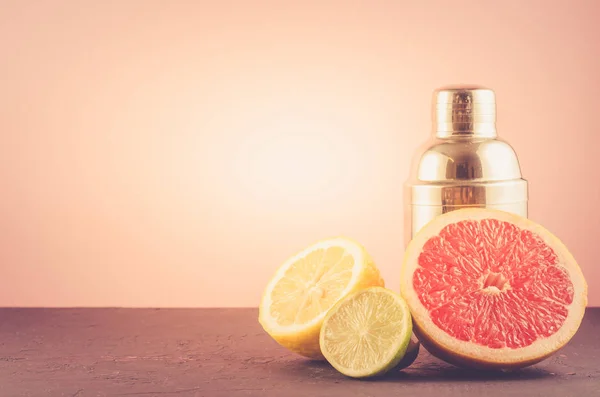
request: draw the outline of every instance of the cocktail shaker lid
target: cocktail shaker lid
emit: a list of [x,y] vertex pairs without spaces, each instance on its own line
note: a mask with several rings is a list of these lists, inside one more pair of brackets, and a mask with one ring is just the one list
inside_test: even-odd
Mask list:
[[433,112],[434,130],[437,137],[442,138],[470,135],[482,137],[496,137],[496,129],[495,125],[496,117],[496,100],[494,90],[478,86],[445,86],[434,91],[433,106]]
[[450,86],[435,90],[433,97],[433,137],[414,157],[411,173],[407,186],[410,192],[409,199],[411,204],[422,205],[484,205],[526,201],[528,194],[527,181],[522,178],[520,166],[517,155],[514,150],[506,141],[497,139],[496,126],[496,101],[494,91],[490,89],[476,86]]

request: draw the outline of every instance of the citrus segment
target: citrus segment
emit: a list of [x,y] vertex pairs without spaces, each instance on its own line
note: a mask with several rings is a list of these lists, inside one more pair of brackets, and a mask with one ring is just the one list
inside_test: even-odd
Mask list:
[[404,301],[398,294],[381,287],[372,287],[352,294],[340,301],[328,314],[324,321],[320,336],[320,346],[325,357],[339,372],[352,377],[367,377],[381,375],[397,365],[404,356],[412,334],[412,325],[410,313],[408,307]]
[[320,328],[327,311],[345,296],[357,290],[376,285],[384,285],[379,272],[363,247],[350,239],[341,237],[321,241],[305,249],[287,260],[278,270],[266,287],[259,309],[259,321],[265,330],[280,344],[299,354],[315,359],[322,358],[318,342]]
[[568,342],[580,324],[587,300],[587,286],[578,265],[567,249],[556,237],[536,223],[516,215],[488,209],[462,209],[437,217],[420,231],[409,245],[402,270],[402,292],[413,312],[417,330],[434,352],[439,350],[443,358],[469,366],[516,367],[532,364],[548,356]]

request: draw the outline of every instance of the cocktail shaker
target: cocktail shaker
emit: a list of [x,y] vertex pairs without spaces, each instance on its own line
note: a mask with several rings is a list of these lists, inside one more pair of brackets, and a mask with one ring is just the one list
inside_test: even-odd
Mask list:
[[460,86],[440,88],[434,91],[433,100],[433,134],[423,147],[419,149],[414,158],[410,176],[405,184],[405,245],[427,223],[440,214],[466,207],[487,207],[515,213],[527,217],[528,183],[522,176],[518,158],[512,147],[505,141],[498,138],[496,127],[496,100],[494,91],[483,87]]

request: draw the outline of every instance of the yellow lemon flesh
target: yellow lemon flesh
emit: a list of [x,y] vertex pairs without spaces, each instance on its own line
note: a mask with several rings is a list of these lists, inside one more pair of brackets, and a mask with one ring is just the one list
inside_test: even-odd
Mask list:
[[319,335],[323,321],[328,311],[343,298],[352,293],[373,286],[383,286],[384,283],[377,268],[363,247],[348,238],[339,237],[321,241],[301,251],[283,263],[269,282],[264,292],[259,308],[259,322],[268,334],[281,345],[301,355],[315,359],[323,359],[319,344]]

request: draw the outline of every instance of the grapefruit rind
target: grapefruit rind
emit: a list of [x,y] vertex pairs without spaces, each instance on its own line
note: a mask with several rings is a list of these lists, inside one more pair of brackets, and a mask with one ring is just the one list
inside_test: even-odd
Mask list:
[[[286,260],[278,269],[265,288],[259,307],[259,322],[263,328],[277,343],[295,353],[314,360],[324,360],[319,344],[319,333],[325,317],[330,308],[346,296],[356,291],[373,286],[384,286],[384,282],[376,265],[364,247],[355,241],[345,236],[340,236],[319,241],[300,251]],[[300,259],[317,250],[335,246],[343,247],[354,259],[354,263],[352,277],[344,289],[339,294],[339,298],[331,306],[326,308],[317,316],[310,321],[301,324],[281,325],[270,315],[272,300],[271,296],[274,288],[290,267]]]
[[[523,367],[534,364],[548,357],[564,346],[573,336],[581,323],[587,303],[587,285],[583,275],[575,259],[563,243],[549,231],[540,225],[526,218],[505,211],[477,208],[465,208],[440,215],[428,223],[417,233],[409,244],[405,253],[401,273],[401,293],[411,310],[415,331],[424,347],[434,355],[450,363],[465,367],[495,369],[507,369]],[[422,303],[413,288],[413,274],[418,266],[418,258],[425,243],[432,237],[438,235],[445,226],[465,220],[481,220],[490,218],[511,223],[522,229],[528,230],[536,234],[548,245],[553,248],[558,258],[558,263],[567,273],[573,285],[574,295],[572,303],[567,306],[568,314],[561,328],[554,334],[546,338],[539,338],[530,345],[522,348],[493,348],[467,341],[460,340],[448,334],[433,323],[429,312]]]

